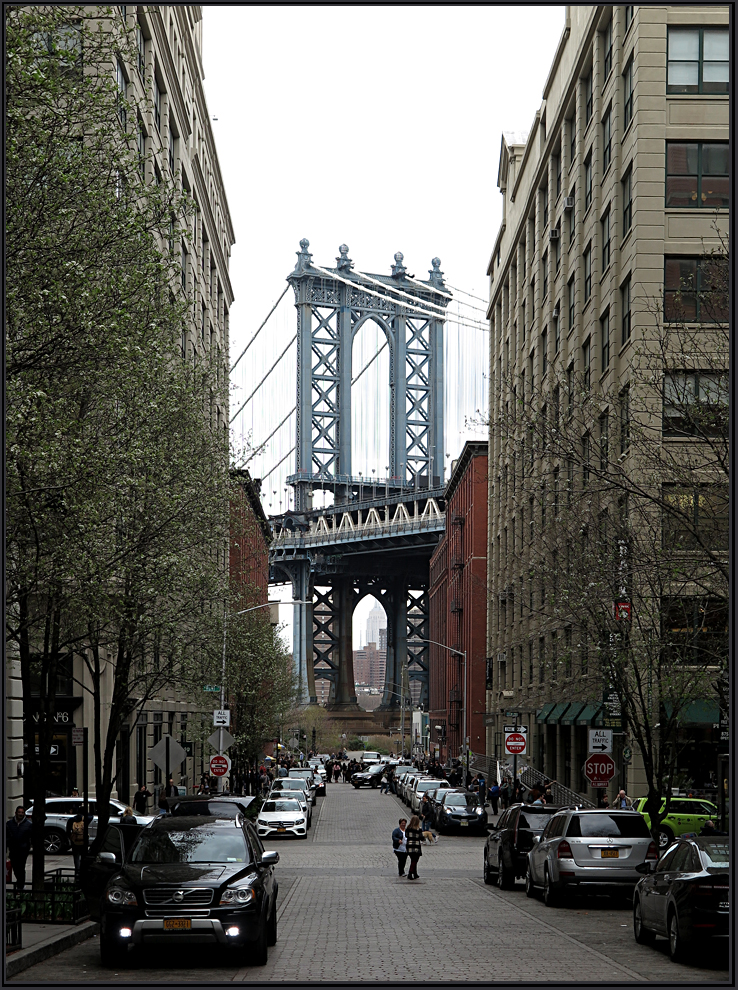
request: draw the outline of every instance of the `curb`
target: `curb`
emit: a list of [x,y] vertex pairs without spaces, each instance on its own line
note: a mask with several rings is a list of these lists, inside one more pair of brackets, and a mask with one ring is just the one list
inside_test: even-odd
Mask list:
[[53,936],[27,949],[21,949],[6,959],[6,978],[10,978],[38,963],[54,956],[78,944],[99,933],[101,927],[97,922],[87,921],[73,930],[58,936]]

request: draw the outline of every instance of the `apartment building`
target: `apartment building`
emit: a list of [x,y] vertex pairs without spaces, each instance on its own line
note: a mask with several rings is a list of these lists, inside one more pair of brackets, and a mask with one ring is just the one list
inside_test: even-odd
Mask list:
[[[196,204],[191,239],[168,245],[181,260],[181,284],[173,286],[171,291],[185,293],[192,303],[188,328],[179,344],[181,359],[196,365],[214,360],[221,381],[226,385],[208,413],[224,432],[228,431],[229,313],[234,299],[228,267],[234,233],[203,87],[202,40],[202,5],[146,5],[114,5],[108,10],[117,23],[102,19],[103,30],[119,30],[124,25],[136,41],[136,57],[132,65],[120,58],[111,69],[125,103],[121,102],[120,121],[138,147],[142,173],[147,183],[161,182],[166,175]],[[194,742],[190,730],[214,708],[205,695],[201,706],[182,697],[173,682],[164,695],[147,703],[135,727],[119,736],[116,759],[117,796],[129,801],[138,783],[157,786],[164,775],[148,758],[149,749],[168,733],[182,742],[188,754],[180,773],[192,785],[209,760],[208,745]],[[72,745],[72,727],[93,725],[92,695],[81,687],[86,677],[85,663],[78,657],[59,673],[49,793],[67,795],[82,782],[82,747]],[[23,795],[23,702],[19,663],[8,660],[6,686],[8,696],[7,809],[9,814]],[[94,787],[93,753],[90,745],[89,780]],[[134,114],[124,108],[139,105],[150,109]],[[92,18],[99,15],[99,7],[85,8]],[[26,701],[26,712],[33,712],[33,699]]]
[[[490,393],[487,652],[489,669],[487,751],[501,756],[505,711],[514,709],[528,729],[528,763],[582,793],[588,787],[580,769],[587,755],[587,727],[608,724],[603,704],[603,672],[587,661],[586,630],[558,621],[540,607],[544,592],[530,550],[557,509],[567,484],[586,484],[589,457],[609,448],[627,457],[628,387],[636,356],[648,344],[659,316],[652,301],[664,300],[668,320],[670,299],[687,277],[699,280],[703,254],[719,247],[728,225],[729,48],[728,7],[704,6],[567,6],[565,25],[530,132],[502,135],[497,183],[503,198],[503,218],[490,258]],[[556,458],[552,446],[535,454],[521,423],[532,423],[530,405],[543,402],[554,375],[563,385],[548,391],[549,406],[535,409],[539,424],[563,414],[567,380],[621,399],[600,408],[599,431],[581,438],[583,471]],[[684,721],[694,734],[693,758],[712,753],[718,705],[711,699],[692,706]],[[636,747],[616,738],[617,785],[642,794],[643,779]],[[661,402],[654,405],[655,434],[661,434]],[[531,476],[537,477],[542,498],[529,496]]]

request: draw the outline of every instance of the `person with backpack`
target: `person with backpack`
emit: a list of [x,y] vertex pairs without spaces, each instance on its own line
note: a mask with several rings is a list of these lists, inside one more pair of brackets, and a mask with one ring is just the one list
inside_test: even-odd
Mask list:
[[500,793],[500,788],[496,780],[493,780],[489,790],[489,796],[493,814],[498,815],[498,805]]
[[[84,805],[78,807],[78,810],[74,817],[70,819],[67,825],[67,835],[70,843],[74,864],[75,874],[78,875],[80,871],[81,861],[83,854],[87,851],[85,839],[85,830]],[[92,821],[93,816],[88,809],[87,826]]]

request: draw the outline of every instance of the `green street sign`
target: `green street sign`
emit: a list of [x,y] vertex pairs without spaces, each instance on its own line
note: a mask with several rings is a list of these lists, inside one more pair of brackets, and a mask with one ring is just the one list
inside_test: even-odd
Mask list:
[[624,762],[630,762],[632,756],[632,752],[630,748],[626,746],[623,750],[623,753],[622,757]]
[[518,716],[520,712],[509,710],[504,713],[506,717],[511,717],[513,718]]
[[202,688],[204,692],[215,693],[220,693],[220,686],[210,685],[206,685]]

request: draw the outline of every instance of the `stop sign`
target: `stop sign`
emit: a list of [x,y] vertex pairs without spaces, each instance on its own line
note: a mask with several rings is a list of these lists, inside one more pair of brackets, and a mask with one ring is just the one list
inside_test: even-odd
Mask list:
[[210,761],[210,771],[213,776],[219,777],[227,774],[230,769],[230,759],[224,755],[214,755]]
[[584,764],[584,772],[592,787],[597,788],[602,788],[607,787],[617,771],[613,759],[607,754],[590,754]]

